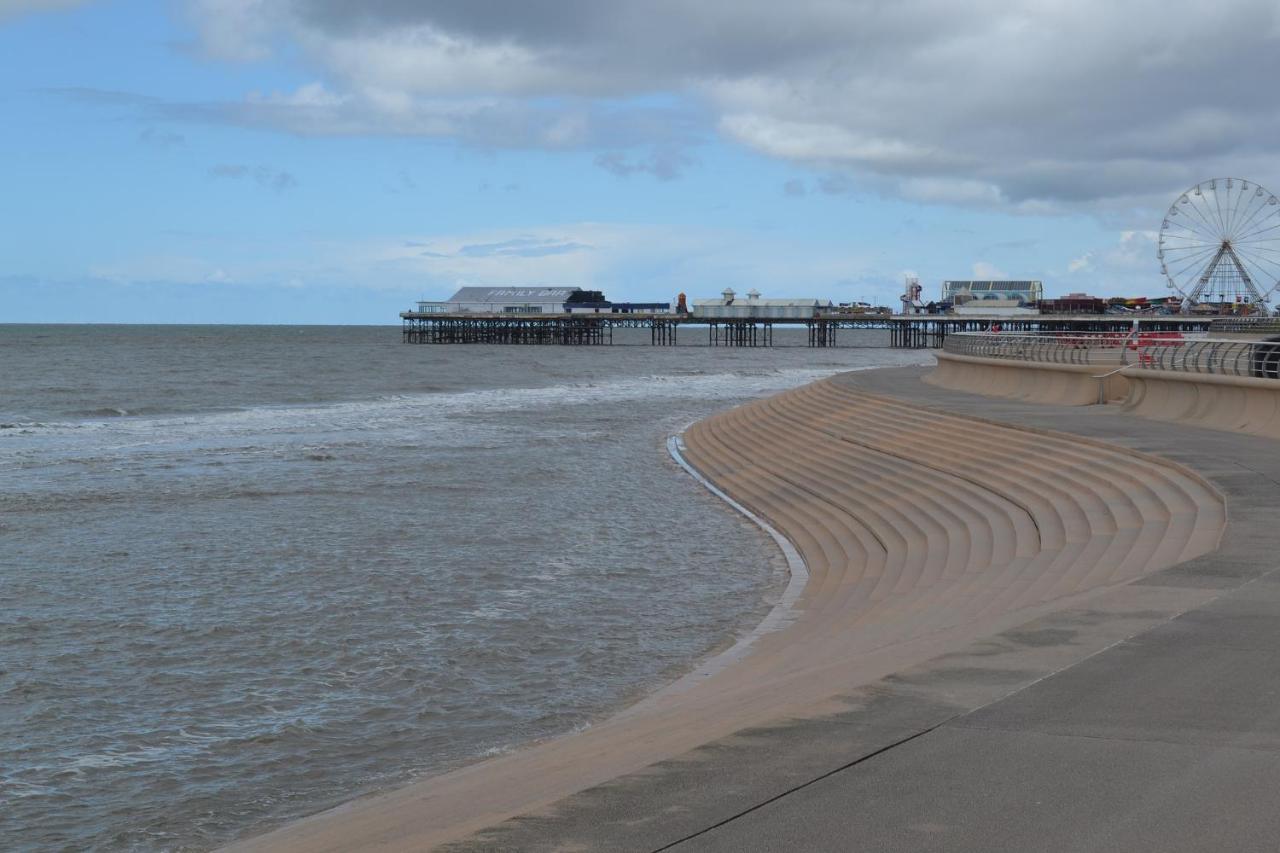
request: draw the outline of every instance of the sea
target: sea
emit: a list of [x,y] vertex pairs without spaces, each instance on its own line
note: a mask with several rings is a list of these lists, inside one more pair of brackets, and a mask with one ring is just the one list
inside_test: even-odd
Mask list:
[[802,331],[777,331],[773,349],[710,347],[696,328],[681,330],[681,347],[651,347],[645,330],[618,331],[611,347],[404,345],[398,327],[0,325],[0,850],[207,850],[344,802],[587,726],[677,677],[758,623],[784,587],[785,563],[768,538],[672,464],[665,438],[711,412],[845,370],[932,361],[923,353],[888,349],[886,332],[843,332],[840,348],[809,349]]

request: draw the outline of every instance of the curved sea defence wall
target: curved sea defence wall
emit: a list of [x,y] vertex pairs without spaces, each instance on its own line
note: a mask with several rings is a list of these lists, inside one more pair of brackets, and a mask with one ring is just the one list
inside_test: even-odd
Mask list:
[[516,815],[529,814],[573,794],[751,726],[830,712],[848,691],[1061,608],[1083,604],[1122,584],[1216,548],[1226,521],[1221,495],[1195,474],[1160,459],[1088,439],[992,424],[861,392],[828,380],[717,414],[691,427],[684,435],[684,458],[721,491],[765,520],[796,547],[809,577],[776,631],[760,632],[724,666],[704,666],[618,715],[579,732],[310,818],[238,846],[242,850],[421,850],[465,836]]
[[1115,372],[1115,367],[1084,364],[1059,364],[1030,362],[962,355],[940,351],[936,353],[938,367],[923,381],[950,389],[1039,403],[1079,406],[1096,404],[1102,401],[1124,400],[1130,390],[1126,373]]
[[1144,417],[1280,439],[1280,380],[1262,378],[1170,373],[1155,371],[1133,371],[1129,377],[1130,389],[1122,405],[1125,411]]
[[1055,405],[1084,406],[1103,402],[1120,403],[1125,412],[1144,417],[1215,429],[1280,438],[1280,383],[1277,379],[1145,368],[1138,362],[1121,371],[1107,365],[1041,363],[1004,358],[987,358],[939,352],[937,367],[923,381],[944,388],[997,397]]

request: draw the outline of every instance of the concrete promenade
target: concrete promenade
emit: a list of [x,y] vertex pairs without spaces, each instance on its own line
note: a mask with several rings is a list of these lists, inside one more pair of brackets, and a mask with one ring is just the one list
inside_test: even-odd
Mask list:
[[1280,445],[1274,440],[1134,418],[1111,407],[1065,407],[1029,404],[953,392],[921,383],[922,369],[899,369],[847,374],[838,383],[953,413],[1100,439],[1177,461],[1210,480],[1227,498],[1228,524],[1221,548],[862,686],[843,691],[837,711],[746,729],[445,846],[450,850],[1064,850],[1280,850],[1280,515]]

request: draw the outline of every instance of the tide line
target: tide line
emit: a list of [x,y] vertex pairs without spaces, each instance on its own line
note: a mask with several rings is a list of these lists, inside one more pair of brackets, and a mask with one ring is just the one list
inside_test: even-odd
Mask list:
[[683,692],[705,679],[722,671],[747,655],[752,647],[762,636],[785,628],[799,618],[794,608],[809,580],[808,567],[795,545],[765,519],[731,497],[700,473],[685,457],[684,429],[667,439],[667,449],[673,460],[697,482],[768,534],[781,551],[787,566],[789,577],[780,599],[751,631],[737,640],[732,646],[700,663],[690,672],[625,710],[623,716],[644,709],[654,700]]

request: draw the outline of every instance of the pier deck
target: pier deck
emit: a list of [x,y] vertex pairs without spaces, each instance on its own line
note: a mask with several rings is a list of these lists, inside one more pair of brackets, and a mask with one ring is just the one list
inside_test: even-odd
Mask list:
[[943,315],[867,315],[825,314],[807,318],[711,318],[657,313],[601,314],[454,314],[407,312],[401,313],[403,342],[417,344],[612,345],[615,328],[649,329],[651,346],[677,346],[681,327],[705,328],[707,346],[773,347],[776,326],[806,328],[808,347],[837,347],[840,330],[887,330],[890,348],[939,348],[949,333],[986,331],[996,322],[1003,331],[1023,333],[1048,332],[1128,332],[1136,319],[1144,331],[1206,332],[1213,318],[1161,316],[1135,318],[1121,315],[994,317]]

